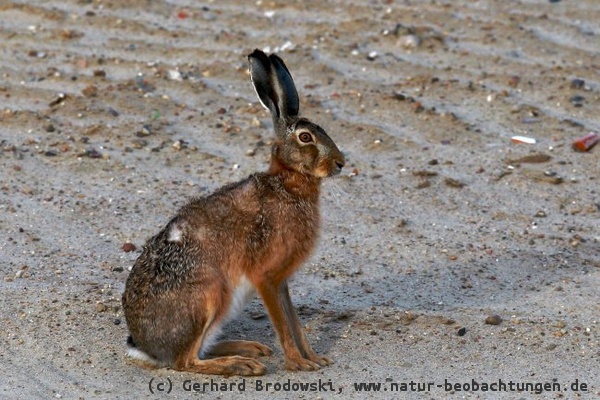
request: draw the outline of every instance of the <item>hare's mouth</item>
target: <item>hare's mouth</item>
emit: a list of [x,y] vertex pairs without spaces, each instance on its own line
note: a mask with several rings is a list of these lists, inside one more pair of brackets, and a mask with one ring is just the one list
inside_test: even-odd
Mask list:
[[330,165],[324,165],[320,166],[314,170],[314,175],[321,178],[331,177],[340,174],[344,165],[343,162],[336,161]]

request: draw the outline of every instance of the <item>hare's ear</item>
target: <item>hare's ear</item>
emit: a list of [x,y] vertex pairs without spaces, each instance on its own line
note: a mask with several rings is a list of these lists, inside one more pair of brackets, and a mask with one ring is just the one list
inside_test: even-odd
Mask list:
[[248,56],[250,67],[250,72],[253,85],[258,96],[263,106],[269,110],[274,119],[286,119],[297,116],[299,111],[299,100],[295,85],[290,73],[284,63],[278,56],[274,55],[268,56],[263,52],[257,49]]
[[248,56],[250,67],[250,73],[252,82],[257,95],[263,106],[271,112],[273,118],[280,116],[280,111],[278,107],[278,99],[273,87],[273,74],[270,60],[266,54],[257,49]]
[[278,104],[282,117],[286,118],[291,117],[297,117],[299,112],[299,99],[295,85],[291,75],[289,71],[281,58],[276,55],[272,54],[269,57],[276,77],[276,81],[275,89],[278,95]]

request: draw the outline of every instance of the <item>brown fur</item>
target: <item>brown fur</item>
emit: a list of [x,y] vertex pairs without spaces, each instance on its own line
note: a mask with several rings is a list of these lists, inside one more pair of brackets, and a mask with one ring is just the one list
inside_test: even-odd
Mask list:
[[[122,300],[125,314],[134,347],[162,365],[170,366],[176,370],[225,375],[262,375],[267,369],[255,358],[271,354],[270,348],[255,342],[236,341],[216,343],[210,354],[218,358],[198,359],[198,353],[208,354],[211,340],[217,335],[221,326],[242,306],[247,281],[255,288],[265,305],[283,348],[286,368],[290,370],[315,370],[332,362],[328,358],[316,355],[306,340],[289,295],[287,280],[310,254],[317,241],[319,226],[319,197],[321,178],[339,173],[344,163],[344,157],[324,131],[310,121],[291,115],[279,115],[281,110],[271,108],[278,137],[273,147],[271,163],[268,172],[254,174],[240,182],[225,186],[210,196],[191,201],[155,236],[148,241],[128,278]],[[263,63],[254,67],[253,79],[262,79],[256,71],[271,68],[281,72],[279,65],[271,66],[260,53],[254,52],[251,61]],[[296,133],[301,130],[310,131],[316,142],[308,145],[299,141]],[[294,110],[295,101],[292,95],[288,109]],[[278,93],[277,101],[287,97],[287,93]],[[272,63],[282,62],[276,56]]]

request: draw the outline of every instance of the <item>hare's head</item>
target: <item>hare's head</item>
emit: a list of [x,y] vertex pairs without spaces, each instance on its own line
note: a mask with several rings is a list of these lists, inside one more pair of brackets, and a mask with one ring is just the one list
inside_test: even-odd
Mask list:
[[333,141],[322,128],[305,118],[299,117],[299,100],[296,88],[290,73],[281,58],[273,54],[268,56],[260,50],[256,50],[248,56],[252,81],[257,94],[263,106],[270,111],[273,121],[277,140],[274,145],[272,154],[273,158],[272,162],[281,164],[280,167],[321,178],[339,174],[346,160]]

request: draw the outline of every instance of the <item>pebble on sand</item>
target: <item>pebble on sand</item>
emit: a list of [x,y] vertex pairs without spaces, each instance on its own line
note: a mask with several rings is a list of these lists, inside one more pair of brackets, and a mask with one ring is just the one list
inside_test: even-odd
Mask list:
[[136,246],[133,243],[127,242],[123,244],[122,249],[125,252],[132,252],[136,250]]
[[490,315],[485,319],[485,323],[491,325],[499,325],[503,322],[502,317],[496,314],[492,314],[494,315]]
[[528,137],[522,136],[520,136],[516,135],[518,136],[513,136],[511,137],[511,141],[515,143],[535,144],[537,143],[536,139]]
[[584,136],[579,138],[574,141],[572,145],[574,149],[583,152],[587,151],[596,145],[600,140],[600,135],[594,132],[590,132]]
[[458,180],[451,178],[448,177],[444,179],[444,183],[448,186],[454,188],[462,188],[467,185],[466,184]]

